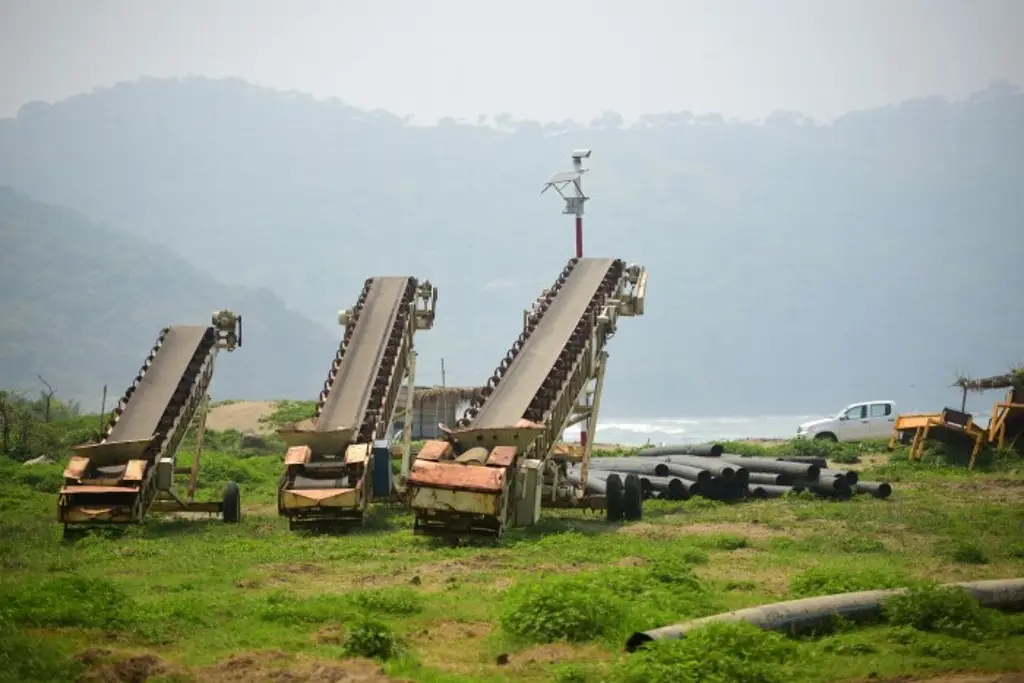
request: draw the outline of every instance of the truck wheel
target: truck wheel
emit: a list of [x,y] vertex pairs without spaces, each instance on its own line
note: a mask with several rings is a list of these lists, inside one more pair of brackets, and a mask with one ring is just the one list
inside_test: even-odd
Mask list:
[[838,441],[837,437],[833,434],[829,432],[825,432],[816,435],[814,439],[821,440],[826,440],[835,443]]
[[232,481],[225,486],[222,496],[222,517],[224,522],[231,523],[235,523],[239,522],[241,516],[240,497],[240,491],[238,485]]
[[623,512],[626,520],[634,521],[642,519],[643,492],[639,476],[635,474],[628,474],[624,482],[623,501]]
[[608,522],[616,522],[621,520],[623,515],[624,493],[622,480],[618,474],[613,473],[608,476],[606,483],[606,518]]

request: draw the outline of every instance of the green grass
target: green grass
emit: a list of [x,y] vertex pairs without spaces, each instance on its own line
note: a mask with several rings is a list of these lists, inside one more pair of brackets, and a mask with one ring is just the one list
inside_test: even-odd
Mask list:
[[[217,680],[230,672],[237,680],[308,675],[325,667],[359,667],[414,681],[666,681],[813,682],[923,675],[936,670],[1024,670],[1024,628],[1020,620],[973,609],[958,596],[937,592],[926,583],[1024,576],[1024,479],[1019,458],[991,459],[977,472],[967,472],[953,455],[910,464],[899,451],[887,462],[861,456],[862,478],[896,481],[890,501],[860,497],[840,503],[804,497],[729,505],[697,498],[683,503],[647,502],[644,521],[607,526],[595,513],[548,510],[537,528],[512,530],[498,547],[449,547],[412,535],[412,517],[400,508],[373,507],[365,529],[345,535],[291,533],[273,504],[283,450],[272,438],[265,450],[241,450],[236,433],[212,434],[206,440],[200,496],[216,499],[228,479],[240,482],[244,519],[238,526],[211,520],[150,519],[144,526],[90,534],[75,543],[63,542],[53,513],[62,465],[30,467],[0,459],[0,681],[67,681],[78,676],[149,667],[165,681]],[[889,621],[812,638],[790,639],[745,628],[718,628],[631,655],[621,652],[628,633],[731,609],[824,593],[914,584],[916,594],[886,609]],[[776,454],[779,448],[739,444],[729,447],[750,455]],[[311,407],[282,406],[275,420],[289,420]],[[372,666],[359,657],[378,657]]]

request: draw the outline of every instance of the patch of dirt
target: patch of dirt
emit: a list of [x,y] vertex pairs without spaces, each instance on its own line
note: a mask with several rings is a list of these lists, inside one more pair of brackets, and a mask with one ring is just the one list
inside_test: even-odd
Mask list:
[[[270,564],[258,566],[258,569],[265,571],[269,579],[273,583],[289,583],[297,580],[296,577],[303,577],[302,581],[309,577],[323,574],[326,570],[319,565],[307,563],[282,563],[280,564]],[[236,586],[243,587],[248,587],[238,585],[243,581],[248,581],[244,579],[236,583]],[[259,579],[253,579],[257,584],[259,583]]]
[[486,622],[471,622],[443,621],[431,623],[427,627],[410,634],[410,641],[424,665],[453,673],[471,677],[485,664],[479,643],[491,633],[493,626]]
[[579,661],[603,661],[609,658],[608,654],[594,645],[571,645],[563,643],[536,646],[515,654],[509,655],[508,665],[513,671],[534,670],[545,668],[556,664]]
[[74,658],[88,668],[78,679],[84,683],[145,683],[149,678],[168,672],[168,666],[153,654],[143,654],[120,656],[110,650],[93,648],[80,653]]
[[889,463],[890,457],[888,454],[880,453],[869,453],[871,454],[860,455],[857,463],[839,463],[832,461],[828,461],[828,466],[833,469],[840,470],[844,470],[859,471],[873,468],[883,466]]
[[[393,577],[389,577],[388,584],[397,581],[414,585],[427,589],[435,588],[466,580],[470,581],[475,580],[475,574],[503,569],[508,566],[507,560],[496,553],[484,553],[474,556],[440,561],[422,564],[411,568],[398,570]],[[492,583],[489,577],[486,582]]]
[[676,538],[695,535],[733,535],[754,540],[784,536],[792,536],[792,533],[771,528],[767,525],[755,523],[722,523],[671,525],[663,524],[637,523],[621,526],[617,533],[636,535],[652,538]]
[[946,674],[941,674],[935,677],[919,678],[908,676],[881,679],[877,678],[862,679],[854,683],[865,683],[869,681],[873,683],[1024,683],[1024,672],[994,673],[970,672],[954,672]]
[[272,426],[260,420],[270,415],[276,410],[277,403],[269,401],[245,401],[217,406],[210,411],[207,418],[207,428],[216,431],[235,430],[240,432],[251,431],[268,435],[274,431]]
[[985,478],[972,481],[950,482],[945,484],[945,488],[955,492],[987,499],[991,502],[1003,503],[1024,502],[1024,479],[997,478],[992,479]]
[[388,677],[378,663],[364,659],[347,659],[334,662],[314,660],[275,651],[237,654],[213,666],[195,671],[196,678],[206,683],[384,683],[404,683],[399,679]]

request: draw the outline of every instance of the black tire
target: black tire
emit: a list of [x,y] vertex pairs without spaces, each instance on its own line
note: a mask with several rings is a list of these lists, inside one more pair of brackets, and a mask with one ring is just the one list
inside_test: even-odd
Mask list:
[[612,473],[608,477],[606,481],[606,520],[609,522],[616,522],[621,520],[623,515],[623,503],[624,493],[622,480],[618,474]]
[[227,523],[236,523],[240,521],[241,514],[240,497],[240,491],[238,485],[234,482],[228,482],[224,489],[222,497],[222,513],[223,521]]
[[642,516],[643,496],[643,491],[639,476],[635,474],[628,474],[624,482],[623,499],[623,511],[625,519],[631,521],[641,520]]
[[829,432],[825,432],[816,435],[815,438],[817,440],[826,440],[837,444],[838,440],[837,437],[833,434]]

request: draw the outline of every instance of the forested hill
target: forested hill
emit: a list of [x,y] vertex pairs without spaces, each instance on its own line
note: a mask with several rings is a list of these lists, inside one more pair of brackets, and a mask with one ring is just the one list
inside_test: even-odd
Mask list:
[[[825,126],[785,112],[757,124],[683,112],[647,118],[628,128],[612,113],[591,124],[544,124],[501,117],[494,126],[447,122],[418,128],[387,112],[368,112],[298,94],[274,92],[237,81],[144,79],[52,104],[30,103],[13,119],[0,121],[0,182],[164,246],[222,281],[267,289],[326,329],[372,274],[407,274],[429,279],[441,289],[436,328],[418,338],[421,380],[436,383],[443,355],[450,385],[483,382],[520,330],[521,310],[549,285],[573,250],[572,228],[556,197],[538,194],[549,174],[568,167],[571,149],[591,147],[585,249],[588,254],[621,257],[650,267],[647,317],[623,321],[612,345],[604,413],[616,417],[833,411],[853,399],[894,398],[908,407],[931,408],[954,399],[947,388],[957,371],[991,375],[1022,359],[1024,309],[1016,303],[1024,281],[1020,260],[1024,242],[1024,94],[1003,82],[956,103],[935,97],[847,115]],[[302,334],[277,327],[283,319],[261,322],[274,329],[282,360],[260,386],[307,387]],[[197,295],[179,298],[205,317],[219,290],[191,284]],[[122,310],[84,297],[78,316]],[[56,322],[32,331],[51,345],[63,345]],[[57,269],[31,269],[37,279],[71,277]],[[249,293],[284,315],[272,296]],[[144,324],[134,333],[148,339],[156,331]]]
[[108,384],[112,402],[117,400],[133,379],[162,327],[174,324],[208,324],[213,310],[227,307],[243,315],[243,347],[219,358],[212,390],[215,397],[275,397],[316,398],[336,341],[324,328],[287,309],[274,293],[237,286],[228,287],[161,247],[146,243],[142,239],[92,224],[73,211],[37,203],[4,186],[0,189],[0,388],[24,391],[33,396],[41,387],[39,374],[63,397],[81,401],[87,408],[99,408],[103,384]]

